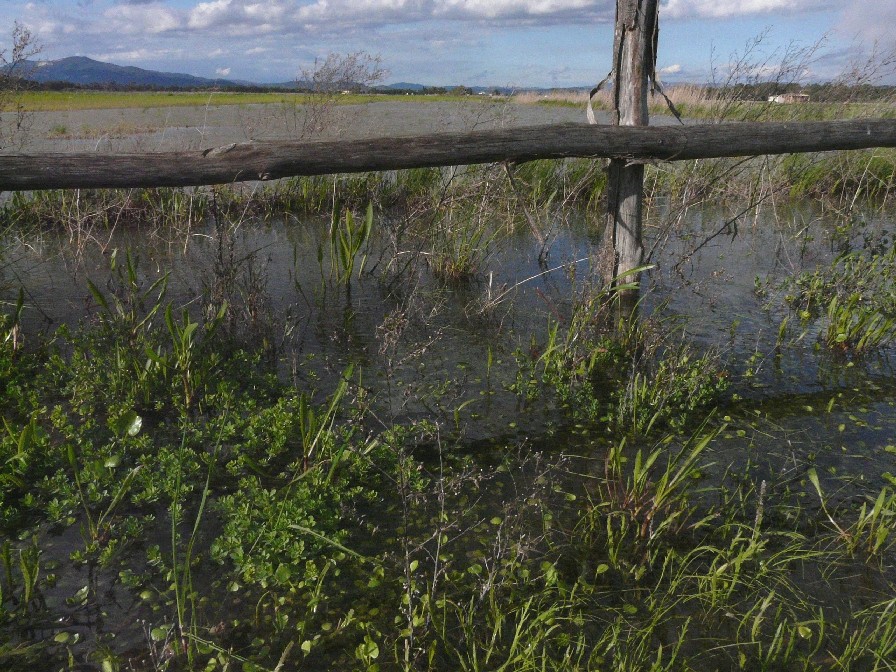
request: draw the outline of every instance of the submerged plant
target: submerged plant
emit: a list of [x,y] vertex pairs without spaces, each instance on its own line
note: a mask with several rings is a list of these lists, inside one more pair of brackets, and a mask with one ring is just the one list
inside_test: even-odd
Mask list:
[[[348,209],[343,216],[339,216],[340,208],[334,206],[330,232],[330,250],[332,270],[338,284],[348,286],[355,269],[356,259],[369,240],[373,223],[373,204],[369,203],[364,218],[358,218]],[[358,273],[359,277],[363,271],[366,260],[366,254],[361,257]]]
[[832,297],[827,312],[827,328],[823,335],[824,343],[830,348],[861,355],[891,342],[896,334],[896,318],[887,317],[876,311],[860,304],[860,294],[853,294],[842,304],[837,296]]

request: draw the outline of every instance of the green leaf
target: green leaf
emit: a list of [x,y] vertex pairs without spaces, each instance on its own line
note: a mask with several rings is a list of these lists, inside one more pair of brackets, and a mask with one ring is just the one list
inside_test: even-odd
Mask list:
[[291,577],[291,571],[287,565],[281,563],[277,568],[274,575],[278,583],[283,584],[287,583]]
[[810,468],[807,473],[807,477],[815,488],[819,496],[819,497],[823,497],[822,488],[821,490],[819,479],[815,468]]
[[140,431],[142,427],[142,418],[133,410],[129,410],[117,419],[113,424],[112,430],[120,437],[123,438],[126,436],[136,436]]
[[168,626],[159,626],[150,630],[150,636],[152,640],[157,642],[165,640],[168,636],[170,629]]

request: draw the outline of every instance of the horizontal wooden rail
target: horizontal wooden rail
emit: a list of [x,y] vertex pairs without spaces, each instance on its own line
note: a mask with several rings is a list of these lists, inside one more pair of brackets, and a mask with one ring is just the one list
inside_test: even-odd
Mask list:
[[53,153],[0,155],[0,191],[81,188],[192,186],[275,179],[292,176],[358,172],[509,161],[514,162],[571,157],[616,158],[638,161],[666,161],[896,146],[896,120],[870,119],[799,123],[745,123],[644,127],[585,125],[557,125],[393,138],[315,142],[244,142],[203,151],[107,154],[91,153]]

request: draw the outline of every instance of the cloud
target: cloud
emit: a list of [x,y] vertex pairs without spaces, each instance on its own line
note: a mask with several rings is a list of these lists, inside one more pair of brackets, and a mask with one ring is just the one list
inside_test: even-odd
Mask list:
[[231,68],[230,67],[226,67],[224,68],[217,68],[215,71],[216,75],[220,76],[221,77],[225,77],[229,76],[231,72]]
[[843,11],[839,29],[843,33],[848,37],[857,37],[868,44],[877,40],[888,46],[896,46],[896,33],[892,28],[896,23],[896,0],[878,0],[872,3],[865,0],[851,0]]
[[659,75],[673,75],[681,73],[683,69],[680,64],[675,64],[668,66],[664,67],[659,70]]
[[668,0],[660,6],[661,18],[677,19],[688,18],[707,18],[722,19],[749,15],[772,14],[790,14],[818,10],[816,11],[842,6],[842,1],[832,0]]
[[434,0],[432,11],[434,15],[450,15],[460,17],[472,17],[492,19],[506,17],[541,16],[566,13],[577,10],[596,9],[605,8],[611,3],[592,0]]
[[188,13],[187,25],[190,29],[199,30],[215,27],[227,29],[233,34],[249,32],[252,27],[285,33],[307,31],[329,31],[364,26],[382,26],[395,23],[410,24],[434,19],[453,20],[470,20],[500,22],[537,19],[543,21],[580,20],[612,20],[615,4],[612,0],[278,0],[268,2],[253,0],[208,0],[197,4]]
[[110,32],[118,34],[159,34],[178,29],[182,26],[182,21],[176,12],[159,3],[150,3],[146,4],[134,4],[116,5],[104,11],[104,16],[108,23],[103,26],[104,30]]
[[130,50],[117,50],[101,53],[95,53],[91,55],[98,60],[117,63],[124,62],[144,63],[149,60],[172,58],[177,58],[182,57],[182,52],[163,49],[157,49],[155,50],[143,48]]

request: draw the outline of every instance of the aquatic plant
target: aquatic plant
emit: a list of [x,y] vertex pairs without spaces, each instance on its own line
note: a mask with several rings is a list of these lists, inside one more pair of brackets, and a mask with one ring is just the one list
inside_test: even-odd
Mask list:
[[[339,206],[334,207],[332,217],[330,232],[330,251],[332,271],[337,283],[347,287],[354,272],[356,259],[369,240],[373,224],[373,206],[371,202],[367,207],[365,216],[357,222],[354,214],[349,209],[342,213]],[[361,257],[358,272],[359,278],[365,267],[366,254]]]

